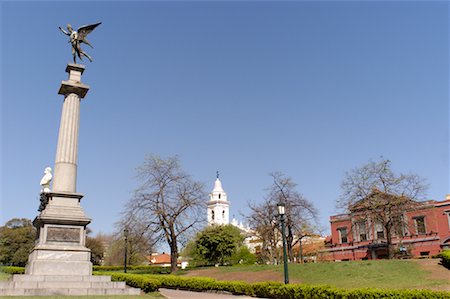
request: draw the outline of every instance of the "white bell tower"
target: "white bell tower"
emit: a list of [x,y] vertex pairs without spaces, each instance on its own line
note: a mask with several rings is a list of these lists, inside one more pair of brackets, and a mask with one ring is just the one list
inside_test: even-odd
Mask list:
[[208,225],[225,225],[229,224],[229,201],[227,200],[227,196],[222,187],[221,181],[219,179],[219,173],[217,170],[217,175],[212,192],[209,195],[209,200],[207,206],[207,217]]

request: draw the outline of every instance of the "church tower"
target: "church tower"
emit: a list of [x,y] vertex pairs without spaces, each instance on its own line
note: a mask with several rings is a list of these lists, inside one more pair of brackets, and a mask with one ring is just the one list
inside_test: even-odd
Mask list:
[[209,195],[209,200],[207,206],[207,215],[208,225],[225,225],[229,224],[229,201],[227,200],[227,196],[223,189],[222,184],[219,178],[219,172],[217,172],[217,176],[214,184],[214,188]]

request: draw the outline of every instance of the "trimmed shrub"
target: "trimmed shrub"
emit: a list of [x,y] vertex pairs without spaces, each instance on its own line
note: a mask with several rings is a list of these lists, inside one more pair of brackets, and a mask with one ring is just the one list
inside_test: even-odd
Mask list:
[[442,265],[449,269],[450,269],[450,250],[446,250],[442,252],[438,255],[440,256]]
[[113,273],[103,272],[98,272],[94,275],[106,275],[111,276],[111,281],[125,281],[127,285],[138,288],[142,290],[147,293],[157,291],[161,284],[159,280],[146,277],[146,276],[138,274]]
[[128,285],[138,287],[142,284],[147,289],[141,288],[146,292],[155,290],[159,287],[197,291],[223,291],[238,295],[242,295],[280,299],[368,299],[379,299],[383,298],[396,299],[450,299],[450,292],[439,292],[427,290],[393,290],[371,289],[341,289],[328,286],[312,286],[297,284],[292,284],[286,285],[276,282],[247,283],[240,281],[218,281],[214,279],[198,277],[194,278],[180,277],[172,275],[144,275],[112,273],[114,279],[126,281]]
[[[139,274],[170,274],[170,267],[166,267],[146,266],[143,265],[139,266],[127,266],[127,271],[131,271],[132,273]],[[123,271],[124,267],[122,266],[93,266],[93,271]]]
[[24,274],[25,272],[25,267],[7,266],[3,266],[5,267],[0,267],[0,272],[6,273],[9,274]]

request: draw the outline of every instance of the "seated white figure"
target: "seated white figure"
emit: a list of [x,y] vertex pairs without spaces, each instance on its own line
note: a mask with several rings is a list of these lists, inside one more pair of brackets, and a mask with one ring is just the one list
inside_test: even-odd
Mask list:
[[41,193],[46,193],[50,192],[50,183],[52,179],[52,175],[51,173],[52,169],[50,167],[46,167],[48,168],[45,168],[44,175],[41,180],[40,182],[41,188]]

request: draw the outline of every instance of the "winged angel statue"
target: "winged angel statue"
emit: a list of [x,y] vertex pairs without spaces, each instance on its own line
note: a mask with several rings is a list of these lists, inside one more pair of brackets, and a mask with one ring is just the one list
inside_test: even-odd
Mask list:
[[82,57],[83,56],[87,57],[92,63],[92,58],[86,53],[81,49],[80,44],[83,43],[89,45],[92,49],[93,47],[85,37],[94,30],[97,26],[101,24],[101,22],[93,24],[82,26],[75,31],[69,23],[67,26],[67,31],[66,31],[60,27],[59,28],[62,32],[70,37],[69,41],[72,46],[72,53],[74,62],[76,65],[76,55],[81,60],[83,60]]

